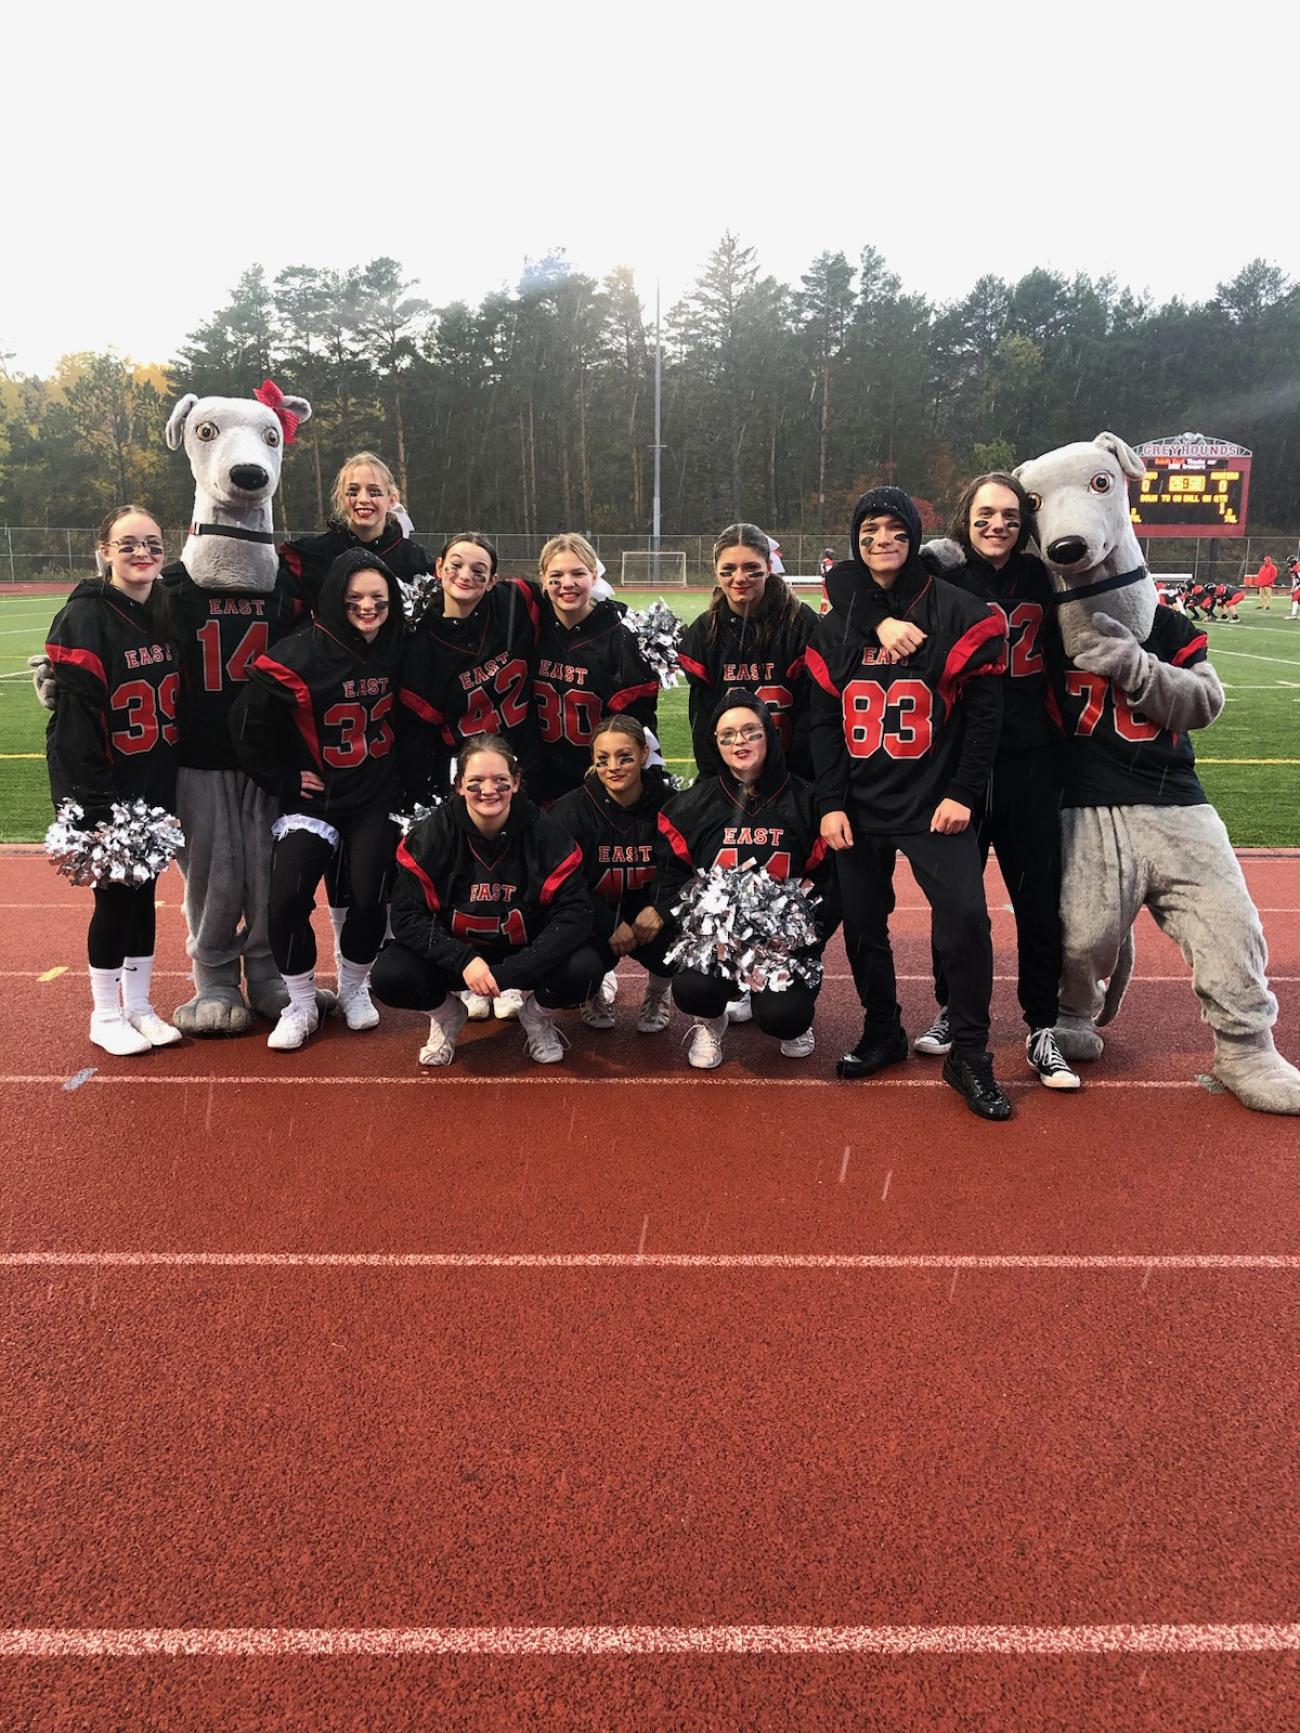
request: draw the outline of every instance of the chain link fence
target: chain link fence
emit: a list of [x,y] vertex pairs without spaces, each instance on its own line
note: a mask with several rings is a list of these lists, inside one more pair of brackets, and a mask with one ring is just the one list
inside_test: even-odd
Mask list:
[[[17,588],[25,584],[69,582],[94,571],[95,530],[89,527],[47,528],[4,526],[0,530],[0,589]],[[1152,538],[1142,543],[1149,566],[1156,573],[1214,574],[1221,582],[1253,575],[1268,552],[1282,571],[1298,547],[1294,533],[1240,538]],[[790,576],[816,577],[823,552],[828,548],[836,559],[849,557],[847,537],[824,537],[804,532],[775,531],[785,569]],[[702,586],[711,584],[714,534],[664,534],[660,539],[661,551],[685,553],[688,584]],[[502,569],[509,574],[534,575],[541,546],[554,531],[532,536],[516,532],[487,533],[499,551]],[[646,552],[653,546],[649,534],[592,534],[588,536],[616,585],[620,581],[623,551]],[[432,554],[455,531],[417,530],[415,536]],[[169,551],[179,551],[181,537],[168,532]],[[310,532],[296,529],[291,536]]]

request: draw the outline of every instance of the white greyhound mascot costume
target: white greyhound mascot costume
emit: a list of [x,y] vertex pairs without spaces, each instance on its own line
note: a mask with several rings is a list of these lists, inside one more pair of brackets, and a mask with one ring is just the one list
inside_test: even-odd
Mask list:
[[1095,1060],[1104,1048],[1098,1029],[1116,1013],[1131,967],[1133,922],[1144,905],[1189,961],[1195,990],[1214,1035],[1213,1075],[1250,1109],[1300,1114],[1300,1073],[1276,1052],[1271,1032],[1278,1008],[1267,983],[1264,934],[1223,823],[1200,788],[1186,731],[1211,724],[1223,707],[1223,690],[1205,655],[1204,633],[1170,609],[1161,609],[1129,518],[1127,478],[1143,474],[1143,463],[1121,439],[1104,432],[1092,443],[1071,444],[1019,466],[1015,472],[1036,507],[1038,545],[1054,581],[1065,662],[1054,681],[1066,736],[1067,764],[1062,816],[1062,976],[1057,1037],[1070,1060]]
[[306,399],[285,396],[268,380],[252,399],[183,396],[166,423],[169,448],[184,446],[196,483],[193,515],[180,562],[163,573],[184,672],[177,815],[187,843],[178,860],[185,878],[185,914],[196,994],[175,1012],[175,1025],[191,1036],[241,1034],[253,1027],[250,1007],[274,1021],[288,996],[272,958],[267,927],[274,800],[238,770],[229,734],[229,713],[256,656],[294,623],[298,606],[280,574],[270,505],[279,480],[284,446],[312,411]]

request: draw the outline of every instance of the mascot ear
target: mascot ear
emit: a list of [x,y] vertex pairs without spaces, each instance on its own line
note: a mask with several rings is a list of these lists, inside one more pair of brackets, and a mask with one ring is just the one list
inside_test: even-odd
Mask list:
[[185,423],[190,412],[198,401],[197,394],[187,393],[178,401],[169,418],[165,430],[165,437],[168,448],[174,450],[179,449],[183,442]]
[[1115,456],[1123,472],[1131,477],[1140,478],[1145,474],[1145,465],[1143,461],[1124,440],[1109,432],[1101,432],[1092,443]]
[[311,418],[313,408],[308,400],[300,396],[284,395],[282,399],[282,406],[297,417],[298,422],[302,423]]

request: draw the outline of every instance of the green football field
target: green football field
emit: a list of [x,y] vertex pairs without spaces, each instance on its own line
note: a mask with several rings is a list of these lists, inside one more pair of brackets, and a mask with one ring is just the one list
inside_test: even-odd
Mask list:
[[[1300,846],[1300,621],[1288,621],[1289,604],[1279,598],[1270,613],[1260,613],[1253,598],[1246,599],[1241,623],[1214,622],[1208,626],[1212,658],[1228,693],[1225,710],[1214,726],[1197,737],[1198,763],[1204,783],[1238,846]],[[0,596],[0,841],[33,841],[42,837],[51,816],[43,755],[44,716],[32,693],[25,660],[43,645],[47,626],[60,605],[58,597],[19,594]],[[661,695],[659,710],[664,753],[679,774],[692,774],[685,685]],[[677,592],[666,599],[684,619],[694,618],[708,602],[707,591]],[[632,606],[644,606],[648,598],[628,594]]]

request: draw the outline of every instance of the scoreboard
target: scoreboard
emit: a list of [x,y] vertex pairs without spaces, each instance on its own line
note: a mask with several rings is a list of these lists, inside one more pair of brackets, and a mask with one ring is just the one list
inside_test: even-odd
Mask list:
[[1252,453],[1238,444],[1187,432],[1180,436],[1150,441],[1135,448],[1146,467],[1140,483],[1136,478],[1130,483],[1130,516],[1137,534],[1143,537],[1243,537],[1246,532],[1246,511]]

